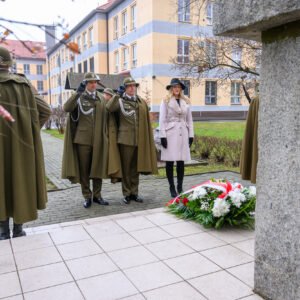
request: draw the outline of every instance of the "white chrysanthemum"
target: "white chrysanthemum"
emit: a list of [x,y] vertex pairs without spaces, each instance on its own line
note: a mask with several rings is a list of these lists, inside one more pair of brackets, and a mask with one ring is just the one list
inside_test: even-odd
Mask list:
[[239,208],[241,206],[242,202],[245,202],[246,200],[246,199],[245,195],[237,191],[231,191],[229,194],[230,197],[232,201],[233,205],[234,205]]
[[209,203],[205,201],[203,203],[202,201],[200,208],[202,209],[200,210],[207,211],[208,211],[210,207]]
[[194,194],[196,198],[200,198],[204,197],[207,193],[206,189],[200,186],[198,188],[197,186],[194,190],[193,194]]
[[249,190],[249,196],[252,197],[256,196],[256,187],[254,186],[250,186],[248,190]]
[[230,210],[230,205],[226,200],[219,198],[217,198],[214,202],[214,206],[212,210],[213,216],[216,217],[221,217],[226,215]]

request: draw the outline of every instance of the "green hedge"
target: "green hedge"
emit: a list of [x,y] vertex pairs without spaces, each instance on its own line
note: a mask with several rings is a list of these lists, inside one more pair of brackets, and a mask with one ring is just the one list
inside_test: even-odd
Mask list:
[[208,160],[212,163],[221,163],[227,166],[234,167],[238,167],[239,165],[241,152],[242,140],[233,140],[225,138],[211,137],[199,136],[195,136],[194,143],[192,150],[193,157],[200,159]]

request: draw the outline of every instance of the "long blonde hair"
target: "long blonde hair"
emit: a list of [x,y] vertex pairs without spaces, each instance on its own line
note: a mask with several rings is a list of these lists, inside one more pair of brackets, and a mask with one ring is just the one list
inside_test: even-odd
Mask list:
[[[172,87],[171,87],[168,92],[168,93],[164,99],[165,102],[168,103],[169,103],[169,102],[174,95],[172,89]],[[180,99],[183,99],[187,104],[191,104],[191,103],[190,99],[186,96],[184,94],[183,90],[181,90],[180,95]]]

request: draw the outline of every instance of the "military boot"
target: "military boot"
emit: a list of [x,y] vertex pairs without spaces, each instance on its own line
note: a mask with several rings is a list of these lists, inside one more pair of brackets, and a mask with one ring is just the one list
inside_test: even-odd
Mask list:
[[13,233],[13,238],[19,237],[26,236],[26,232],[23,229],[23,224],[15,224],[14,222]]
[[10,232],[9,223],[9,219],[5,220],[7,221],[0,221],[0,240],[3,240],[10,239]]

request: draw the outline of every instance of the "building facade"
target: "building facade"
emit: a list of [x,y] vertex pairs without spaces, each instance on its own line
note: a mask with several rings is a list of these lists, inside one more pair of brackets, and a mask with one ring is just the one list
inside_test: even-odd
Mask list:
[[[14,60],[14,63],[12,67],[12,72],[24,74],[30,80],[33,85],[37,90],[39,94],[43,95],[47,101],[49,101],[48,96],[47,73],[45,43],[43,42],[26,41],[12,40],[6,39],[4,45],[11,53]],[[25,48],[24,43],[26,46]]]
[[[189,59],[189,44],[192,38],[202,32],[208,37],[213,37],[212,29],[213,13],[213,2],[207,2],[202,10],[193,11],[196,7],[189,6],[189,0],[162,1],[158,0],[111,0],[106,4],[101,6],[94,10],[71,31],[69,40],[78,43],[81,54],[75,55],[62,43],[56,44],[48,53],[50,72],[50,84],[51,104],[61,104],[69,97],[71,92],[64,90],[64,83],[67,72],[77,72],[81,73],[92,71],[102,74],[116,74],[129,72],[140,84],[139,94],[144,97],[150,98],[152,103],[152,111],[158,112],[160,104],[167,92],[165,88],[173,76],[181,78],[187,86],[185,94],[189,96],[193,105],[194,116],[198,118],[245,118],[248,107],[248,101],[243,95],[239,80],[219,85],[217,74],[213,74],[207,78],[201,79],[198,85],[193,85],[193,78],[183,78],[179,71],[174,69],[174,65],[171,61],[173,57],[180,63],[186,63]],[[242,53],[231,53],[238,59],[242,59]]]

